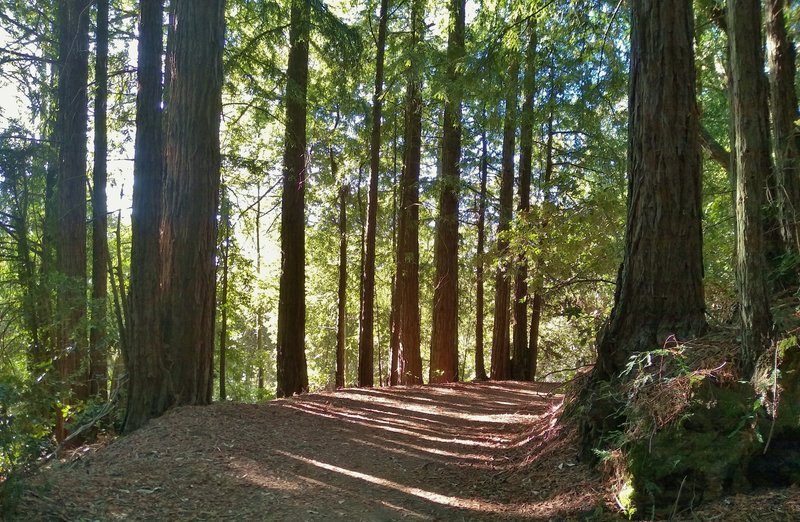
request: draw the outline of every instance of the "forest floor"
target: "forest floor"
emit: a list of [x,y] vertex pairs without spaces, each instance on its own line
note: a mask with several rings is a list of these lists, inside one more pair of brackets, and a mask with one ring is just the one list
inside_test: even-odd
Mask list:
[[[176,409],[133,434],[106,444],[81,447],[33,477],[18,506],[17,520],[267,520],[286,521],[503,520],[620,520],[610,484],[598,473],[576,459],[575,435],[556,421],[562,398],[556,385],[509,382],[478,383],[381,389],[354,389],[306,395],[254,405],[230,403]],[[796,488],[731,497],[683,515],[688,520],[800,520],[800,491]]]

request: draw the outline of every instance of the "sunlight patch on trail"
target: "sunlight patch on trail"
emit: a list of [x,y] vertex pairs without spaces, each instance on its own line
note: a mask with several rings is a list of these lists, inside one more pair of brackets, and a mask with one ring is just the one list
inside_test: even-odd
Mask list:
[[443,450],[430,447],[425,447],[397,440],[380,438],[385,444],[381,444],[361,439],[354,439],[355,442],[384,451],[415,457],[411,451],[390,447],[393,446],[400,446],[422,453],[430,454],[442,457],[441,462],[452,462],[452,459],[465,460],[471,460],[481,462],[491,462],[494,460],[489,456],[482,454],[461,453]]
[[418,431],[390,426],[382,425],[374,419],[371,419],[361,415],[343,413],[339,412],[333,414],[325,412],[321,412],[315,409],[305,408],[287,404],[286,408],[297,410],[308,414],[317,415],[329,418],[337,418],[350,423],[374,429],[378,429],[432,442],[478,447],[502,447],[512,442],[510,438],[495,435],[477,440],[470,440],[466,438],[446,437],[441,437],[423,434]]
[[331,472],[340,474],[372,484],[395,490],[413,496],[441,505],[482,512],[505,513],[506,509],[501,505],[477,500],[445,495],[406,485],[364,473],[344,468],[283,451],[276,452],[287,457]]

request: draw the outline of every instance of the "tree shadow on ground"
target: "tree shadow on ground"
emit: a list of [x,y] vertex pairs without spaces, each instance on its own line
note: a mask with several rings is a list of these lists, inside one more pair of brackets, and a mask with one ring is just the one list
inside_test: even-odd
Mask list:
[[[20,519],[44,518],[157,520],[161,519],[312,520],[513,520],[582,518],[602,503],[602,492],[594,491],[588,470],[570,460],[573,450],[553,430],[553,414],[562,397],[549,394],[553,386],[506,382],[378,389],[349,389],[331,393],[306,395],[259,405],[224,403],[202,408],[181,408],[157,420],[140,431],[74,463],[41,475],[50,486],[28,493],[27,509],[21,508]],[[537,461],[525,461],[537,446]]]

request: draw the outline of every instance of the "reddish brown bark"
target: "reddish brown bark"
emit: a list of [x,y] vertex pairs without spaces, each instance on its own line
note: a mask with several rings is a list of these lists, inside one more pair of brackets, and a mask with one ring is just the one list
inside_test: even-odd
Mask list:
[[481,138],[480,187],[477,229],[476,276],[476,332],[475,367],[477,380],[484,380],[488,378],[485,370],[484,343],[484,253],[485,231],[485,220],[487,200],[488,154],[486,133],[484,129]]
[[511,224],[513,200],[514,162],[516,126],[518,62],[514,56],[506,74],[507,95],[505,103],[506,110],[504,120],[500,196],[500,219],[498,229],[497,252],[500,257],[495,280],[495,303],[490,377],[495,380],[511,379],[510,342],[510,328],[511,266],[507,251],[509,244],[507,236]]
[[282,256],[279,298],[277,353],[277,397],[284,397],[307,391],[308,381],[305,350],[305,208],[304,199],[307,174],[307,138],[306,134],[309,36],[310,32],[310,0],[293,0],[291,6],[290,46],[287,72],[285,149],[283,163],[283,188],[281,220],[281,242]]
[[451,0],[449,4],[450,16],[450,28],[447,53],[447,98],[445,103],[443,119],[442,162],[440,185],[439,214],[436,223],[434,250],[436,271],[434,286],[429,383],[458,381],[458,205],[460,177],[461,139],[461,100],[462,96],[460,67],[464,56],[465,7],[464,0]]
[[[405,121],[405,148],[402,173],[399,187],[400,199],[398,222],[397,271],[395,287],[396,302],[395,326],[392,330],[397,342],[397,373],[395,379],[398,384],[422,384],[422,365],[420,349],[419,274],[419,183],[421,156],[422,101],[418,57],[413,53],[408,72]],[[421,43],[423,31],[423,4],[418,0],[414,0],[411,5],[412,13],[411,47],[415,48]]]
[[374,345],[376,236],[378,201],[378,189],[380,170],[381,131],[385,44],[386,40],[388,8],[388,0],[381,0],[377,43],[375,80],[372,104],[372,124],[370,144],[370,176],[368,196],[367,223],[365,253],[365,264],[363,272],[363,300],[359,337],[359,386],[372,387],[374,382]]
[[693,47],[693,16],[691,0],[636,0],[632,2],[631,67],[631,93],[629,101],[629,168],[628,211],[624,262],[618,278],[614,309],[599,342],[597,363],[594,372],[596,378],[611,379],[623,369],[631,353],[661,347],[666,338],[690,339],[705,331],[702,256],[699,131],[695,92],[695,69]]
[[[527,222],[530,207],[530,193],[532,173],[533,153],[532,147],[533,137],[535,82],[536,39],[534,26],[531,21],[528,28],[529,43],[526,49],[524,78],[522,86],[524,99],[521,115],[520,128],[519,196],[517,220],[521,223]],[[515,379],[526,380],[531,378],[531,353],[527,335],[528,323],[527,319],[528,301],[528,261],[525,253],[517,255],[517,268],[515,276],[515,287],[513,311],[514,317],[512,348],[512,374]]]
[[163,314],[163,338],[174,404],[209,404],[212,398],[215,303],[215,261],[221,161],[219,137],[222,79],[222,54],[224,42],[224,0],[172,0],[173,22],[167,56],[167,72],[170,79],[165,130],[165,199],[161,243]]

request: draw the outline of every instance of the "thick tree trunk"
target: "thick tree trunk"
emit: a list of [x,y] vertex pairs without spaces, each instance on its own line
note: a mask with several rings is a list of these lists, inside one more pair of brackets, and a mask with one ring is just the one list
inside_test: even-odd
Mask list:
[[138,55],[138,83],[134,172],[130,290],[130,318],[128,326],[128,399],[124,431],[130,432],[140,427],[152,417],[157,417],[170,407],[173,399],[161,335],[160,254],[160,228],[162,213],[163,185],[161,60],[163,45],[163,0],[141,0],[140,9]]
[[461,103],[462,95],[460,70],[464,56],[465,0],[449,0],[450,28],[447,53],[447,94],[443,118],[442,165],[440,188],[439,215],[437,219],[434,249],[436,271],[434,283],[431,352],[429,383],[458,381],[458,205],[460,178],[461,138]]
[[[632,0],[631,5],[631,53],[629,106],[628,207],[624,260],[618,276],[614,309],[598,340],[598,356],[591,380],[593,385],[614,379],[624,368],[631,354],[662,347],[668,339],[679,341],[696,337],[705,331],[701,219],[701,177],[693,38],[692,0]],[[584,450],[587,454],[608,430],[617,429],[620,419],[613,414],[617,406],[604,398],[593,398],[591,385],[584,395],[592,400],[582,431]]]
[[[535,86],[536,45],[535,27],[531,21],[528,28],[529,40],[526,50],[523,89],[524,101],[521,114],[520,131],[519,199],[517,219],[526,224],[530,207],[530,194],[533,158],[532,154]],[[516,380],[530,380],[531,358],[527,335],[528,323],[527,319],[528,299],[528,260],[523,252],[517,256],[517,270],[515,276],[515,287],[513,311],[514,315],[512,350],[512,375]]]
[[[797,176],[800,169],[800,154],[798,138],[795,123],[798,118],[798,103],[795,87],[796,64],[795,59],[795,48],[787,33],[785,11],[789,6],[791,0],[766,0],[766,33],[767,41],[770,90],[770,110],[772,118],[774,171],[777,188],[777,199],[776,203],[783,241],[787,248],[787,254],[800,254],[800,224],[797,219],[800,212],[800,181]],[[790,275],[789,279],[797,279],[796,267]]]
[[380,163],[382,108],[385,45],[387,28],[388,0],[381,0],[378,36],[377,41],[375,82],[372,103],[372,126],[370,144],[370,175],[368,200],[365,265],[363,273],[364,287],[362,313],[359,336],[359,386],[372,387],[374,382],[374,344],[376,236]]
[[108,397],[107,385],[108,373],[106,332],[108,284],[107,273],[108,255],[107,228],[108,230],[106,189],[107,181],[107,108],[108,82],[108,0],[97,0],[96,57],[95,75],[94,152],[92,206],[92,318],[90,333],[89,366],[89,394],[104,400]]
[[514,57],[506,76],[507,91],[506,95],[502,155],[499,220],[497,247],[499,261],[497,270],[491,364],[491,378],[495,380],[511,379],[510,342],[509,334],[510,322],[511,264],[507,253],[509,242],[506,235],[510,229],[512,217],[514,173],[514,163],[516,128],[518,60]]
[[[403,167],[399,189],[400,197],[398,228],[396,292],[397,304],[394,333],[397,337],[398,348],[397,367],[397,379],[400,385],[422,384],[422,365],[420,349],[419,271],[419,183],[421,156],[422,104],[419,58],[413,53],[408,72],[408,80],[406,96],[405,131]],[[423,29],[424,4],[418,0],[412,0],[411,9],[412,30],[411,35],[411,48],[416,49],[422,41]]]
[[[60,377],[70,391],[64,399],[68,405],[72,400],[83,400],[89,395],[84,373],[79,375],[87,346],[83,324],[87,311],[86,279],[87,265],[86,234],[86,188],[88,103],[89,13],[91,0],[60,0],[58,12],[59,25],[58,136],[59,151],[56,187],[56,270],[60,277],[57,306],[58,320],[56,365]],[[59,441],[65,437],[63,418],[59,415],[56,436]]]
[[484,276],[485,220],[487,201],[488,155],[488,148],[486,131],[484,130],[481,137],[480,184],[479,204],[477,230],[476,275],[476,329],[475,366],[476,380],[487,380],[484,356]]
[[687,339],[701,334],[705,329],[702,260],[700,165],[693,46],[693,19],[691,2],[687,0],[635,0],[632,5],[633,30],[632,35],[631,92],[629,104],[629,194],[625,258],[618,280],[614,309],[599,343],[595,377],[609,380],[623,369],[631,353],[660,347],[667,338]]
[[215,307],[215,261],[221,162],[219,136],[223,74],[222,59],[224,40],[224,0],[173,0],[174,16],[173,43],[168,46],[167,67],[170,79],[165,131],[165,204],[162,222],[162,287],[164,299],[163,333],[175,404],[209,404],[212,396]]
[[767,266],[764,254],[765,244],[763,231],[762,212],[764,177],[770,170],[767,95],[761,34],[761,9],[759,0],[728,0],[728,20],[731,55],[732,93],[732,112],[735,142],[736,206],[737,249],[736,254],[737,289],[739,295],[742,326],[742,354],[740,366],[746,376],[752,372],[758,357],[767,349],[772,321],[769,308],[767,284]]
[[309,40],[310,30],[310,0],[292,0],[291,9],[290,46],[287,75],[286,98],[286,126],[283,183],[281,235],[282,263],[280,280],[277,352],[277,397],[284,397],[307,391],[308,381],[304,341],[306,312],[305,299],[305,219],[304,197],[307,176],[306,133]]

